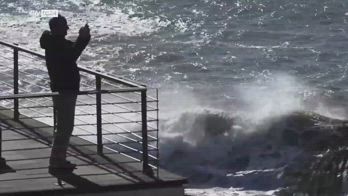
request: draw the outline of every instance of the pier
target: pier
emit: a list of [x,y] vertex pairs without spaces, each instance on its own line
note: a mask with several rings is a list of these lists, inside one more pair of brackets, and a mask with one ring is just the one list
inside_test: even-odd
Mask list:
[[146,85],[117,76],[113,76],[85,68],[80,67],[81,85],[76,108],[75,125],[68,152],[68,159],[77,165],[77,169],[71,172],[52,172],[48,170],[49,157],[56,124],[52,98],[59,94],[50,92],[48,76],[45,65],[45,57],[39,53],[22,48],[17,45],[0,41],[0,58],[1,76],[0,87],[1,92],[0,99],[0,196],[23,195],[85,195],[90,196],[125,195],[157,195],[180,196],[184,195],[183,184],[187,183],[186,179],[161,169],[158,164],[160,160],[158,138],[159,126],[158,89],[147,89]]

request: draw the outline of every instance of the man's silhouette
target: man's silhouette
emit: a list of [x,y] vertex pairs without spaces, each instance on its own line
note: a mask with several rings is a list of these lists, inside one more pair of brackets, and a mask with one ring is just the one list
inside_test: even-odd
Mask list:
[[50,31],[44,31],[40,39],[40,44],[43,49],[45,49],[46,63],[50,80],[50,87],[53,92],[58,92],[59,96],[53,98],[53,103],[56,110],[57,128],[54,138],[50,160],[50,168],[67,169],[71,169],[77,166],[66,160],[66,155],[70,137],[72,133],[74,125],[75,108],[77,96],[80,85],[80,74],[76,62],[82,52],[90,41],[90,31],[87,24],[80,29],[78,39],[74,42],[65,39],[65,37],[69,28],[65,17],[58,15],[58,17],[54,17],[49,20]]

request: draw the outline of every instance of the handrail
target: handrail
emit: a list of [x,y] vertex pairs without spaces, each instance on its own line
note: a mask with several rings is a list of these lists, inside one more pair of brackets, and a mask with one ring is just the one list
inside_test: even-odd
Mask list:
[[[148,154],[148,137],[151,137],[148,135],[147,104],[147,85],[125,79],[126,78],[112,76],[105,74],[86,68],[78,67],[79,70],[88,74],[94,75],[96,81],[94,90],[80,91],[76,93],[79,95],[89,95],[94,94],[95,95],[97,133],[97,150],[99,154],[103,154],[103,148],[109,148],[107,147],[103,147],[103,139],[102,126],[104,121],[102,119],[102,101],[101,96],[102,94],[121,93],[135,93],[135,95],[140,95],[141,99],[141,112],[142,138],[142,150],[138,152],[142,152],[143,171],[145,174],[154,175],[148,160],[152,156]],[[23,52],[35,56],[44,60],[45,56],[39,53],[20,47],[16,44],[12,44],[0,41],[0,45],[12,48],[13,50],[13,94],[9,95],[0,96],[0,100],[13,99],[14,101],[14,106],[13,111],[15,120],[19,120],[19,99],[23,99],[58,96],[59,92],[45,93],[35,93],[19,94],[18,76],[19,70],[18,62],[19,52]],[[122,87],[114,86],[116,89],[106,90],[102,89],[101,86],[102,79],[117,83],[126,86]],[[1,136],[0,138],[0,163],[1,161]],[[53,112],[54,126],[55,124],[55,112]],[[1,129],[0,131],[0,137],[1,135]]]
[[[131,87],[145,87],[146,85],[139,82],[132,81],[125,79],[121,77],[116,77],[110,76],[106,74],[103,74],[99,72],[86,68],[82,67],[78,67],[79,70],[93,75],[97,75],[101,77],[112,81],[117,82],[124,85],[127,85]],[[45,55],[23,48],[15,44],[11,44],[6,42],[0,41],[0,45],[3,45],[11,48],[20,51],[36,56],[40,58],[45,59]]]
[[[53,92],[51,93],[40,93],[24,94],[20,94],[6,95],[0,96],[0,100],[12,99],[17,98],[31,98],[48,97],[52,97],[57,96],[60,94],[57,92]],[[77,92],[77,95],[84,95],[101,93],[102,94],[118,93],[127,92],[134,92],[138,91],[140,92],[146,90],[146,88],[128,88],[126,89],[108,90],[98,90],[100,91],[95,90],[85,91],[81,91]]]
[[123,78],[119,78],[114,77],[104,74],[100,73],[97,71],[92,70],[87,68],[79,67],[78,68],[79,70],[90,74],[97,75],[103,78],[116,82],[120,83],[124,85],[128,85],[128,86],[141,88],[142,87],[146,87],[146,85],[127,80]]
[[0,45],[3,45],[9,47],[13,49],[17,49],[18,51],[22,51],[38,57],[45,59],[45,56],[43,55],[29,50],[18,46],[19,45],[13,44],[11,44],[6,42],[0,41]]

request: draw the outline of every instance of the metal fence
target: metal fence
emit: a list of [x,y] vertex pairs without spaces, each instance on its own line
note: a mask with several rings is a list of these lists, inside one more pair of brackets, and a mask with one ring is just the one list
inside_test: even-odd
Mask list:
[[[88,69],[80,67],[81,81],[81,90],[79,94],[76,106],[75,125],[73,137],[79,137],[87,140],[95,144],[98,153],[102,155],[104,149],[130,158],[136,162],[142,162],[143,173],[151,174],[155,171],[159,172],[158,127],[158,93],[157,89],[148,89],[145,85],[119,77],[115,77]],[[45,65],[45,57],[38,53],[19,47],[16,45],[0,41],[0,103],[3,110],[12,108],[14,120],[20,120],[23,118],[31,118],[47,124],[51,126],[55,126],[55,113],[51,97],[59,95],[56,93],[52,93],[49,88],[49,80]],[[0,143],[0,158],[1,156],[1,141]],[[0,132],[0,142],[1,140],[1,130]]]

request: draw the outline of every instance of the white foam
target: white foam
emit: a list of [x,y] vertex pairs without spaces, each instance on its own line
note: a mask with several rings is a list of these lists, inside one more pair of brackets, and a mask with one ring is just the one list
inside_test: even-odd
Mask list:
[[216,188],[202,189],[185,189],[185,194],[195,196],[256,196],[254,195],[261,196],[268,196],[275,195],[275,192],[278,190],[264,191],[258,191],[248,190],[244,190],[241,188],[232,188],[234,187],[228,188],[224,188],[214,187]]

